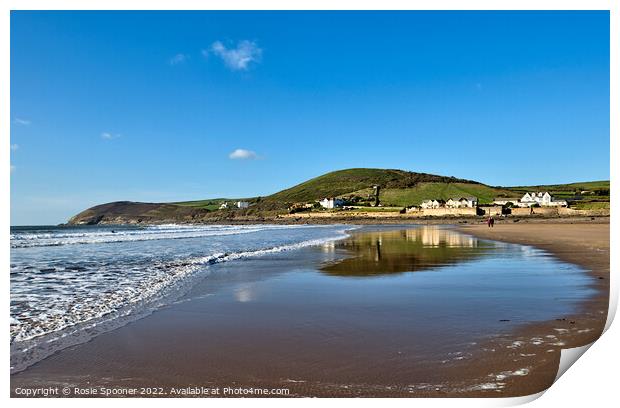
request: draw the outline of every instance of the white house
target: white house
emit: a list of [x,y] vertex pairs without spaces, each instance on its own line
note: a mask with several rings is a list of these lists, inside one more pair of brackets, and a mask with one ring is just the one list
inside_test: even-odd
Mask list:
[[459,200],[460,199],[456,199],[450,198],[446,201],[446,207],[449,208],[459,208],[461,204]]
[[478,201],[476,197],[471,196],[469,197],[465,197],[460,199],[462,205],[466,207],[472,208],[477,206],[478,205]]
[[448,208],[472,208],[478,206],[478,201],[476,197],[462,197],[458,198],[449,198],[445,205]]
[[249,202],[245,201],[238,201],[237,203],[236,201],[236,206],[241,209],[248,208],[250,204]]
[[568,205],[567,201],[565,200],[553,200],[548,203],[547,202],[547,206],[563,207],[567,207]]
[[542,206],[547,204],[552,201],[551,195],[547,192],[535,192],[531,193],[525,193],[521,199],[521,203],[533,205],[534,204],[538,204]]
[[325,199],[319,201],[319,203],[323,208],[330,209],[331,209],[344,206],[344,200],[337,198],[323,198]]
[[421,203],[420,207],[424,209],[437,208],[439,208],[445,205],[445,202],[442,200],[425,200]]
[[228,207],[228,203],[226,202],[222,202],[219,208],[220,209],[227,209]]
[[552,196],[547,192],[536,192],[528,193],[526,192],[517,204],[520,207],[526,207],[531,206],[537,204],[541,206],[567,206],[567,202],[564,200],[553,200]]

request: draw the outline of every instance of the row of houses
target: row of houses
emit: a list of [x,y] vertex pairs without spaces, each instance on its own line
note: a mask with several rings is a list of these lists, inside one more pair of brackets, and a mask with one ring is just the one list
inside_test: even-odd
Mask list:
[[472,208],[478,206],[478,201],[476,197],[459,197],[457,198],[450,198],[446,201],[439,199],[430,199],[422,201],[420,208],[424,209],[441,208]]
[[567,207],[568,205],[567,200],[557,200],[548,192],[527,192],[520,198],[496,198],[492,203],[499,205],[504,205],[511,204],[514,206],[524,208],[531,207],[537,205],[544,207]]
[[[497,198],[492,203],[498,206],[504,206],[510,203],[514,206],[526,208],[537,205],[544,207],[568,207],[567,201],[554,199],[549,192],[529,192],[524,194],[521,198]],[[434,209],[445,208],[449,209],[470,208],[475,208],[479,206],[478,198],[471,196],[467,197],[454,197],[447,200],[439,199],[427,199],[421,202],[419,209]],[[320,206],[326,209],[333,209],[346,205],[345,200],[338,198],[325,198],[319,201]]]
[[[437,208],[475,208],[478,204],[478,199],[475,197],[459,197],[455,198],[451,198],[446,201],[441,199],[434,199],[424,200],[420,206],[420,208],[426,209]],[[346,204],[345,200],[338,198],[325,198],[318,201],[321,207],[327,209],[331,209],[341,207]]]

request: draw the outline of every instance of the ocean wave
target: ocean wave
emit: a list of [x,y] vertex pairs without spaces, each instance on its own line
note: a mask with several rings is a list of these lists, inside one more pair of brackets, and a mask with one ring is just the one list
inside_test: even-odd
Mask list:
[[55,246],[91,244],[100,244],[171,239],[184,239],[232,235],[253,233],[270,230],[293,228],[307,228],[312,226],[268,225],[243,225],[191,226],[170,225],[152,226],[141,229],[122,229],[116,230],[112,228],[108,231],[47,232],[22,232],[10,234],[11,248],[23,248]]
[[[294,250],[305,247],[319,245],[347,237],[346,230],[352,227],[336,231],[331,236],[252,250],[233,252],[217,252],[203,256],[186,258],[178,260],[155,262],[151,265],[135,266],[131,270],[139,269],[143,279],[137,282],[130,281],[116,284],[113,290],[104,284],[105,291],[97,293],[90,282],[78,293],[70,289],[55,298],[53,303],[45,307],[44,311],[37,307],[24,309],[19,313],[11,313],[10,335],[11,343],[22,342],[57,332],[61,332],[74,326],[98,320],[123,308],[143,304],[149,300],[157,299],[159,294],[189,277],[201,268],[218,263]],[[14,303],[39,303],[36,298],[21,294],[12,288],[12,308]],[[50,270],[51,277],[58,281],[57,271]],[[76,286],[82,286],[80,281],[74,279],[71,284]],[[83,273],[93,272],[88,270]]]

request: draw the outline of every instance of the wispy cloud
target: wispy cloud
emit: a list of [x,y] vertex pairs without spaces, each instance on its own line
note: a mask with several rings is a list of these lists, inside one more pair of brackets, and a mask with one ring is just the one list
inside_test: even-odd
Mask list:
[[108,132],[105,132],[101,133],[101,138],[105,140],[110,140],[119,138],[122,136],[119,134],[115,134]]
[[32,121],[21,118],[15,118],[14,121],[15,123],[26,126],[31,124],[31,122]]
[[[213,54],[221,58],[225,65],[232,70],[247,70],[251,63],[257,63],[261,61],[262,55],[262,49],[258,47],[254,41],[243,40],[238,43],[236,48],[227,48],[221,41],[217,41],[212,44],[210,50]],[[203,55],[208,54],[207,50],[203,50]]]
[[10,146],[10,150],[14,151],[19,149],[19,145],[17,144],[11,144]]
[[236,149],[231,153],[229,154],[229,158],[235,160],[248,160],[257,159],[258,155],[253,151],[244,149]]
[[180,53],[178,54],[177,54],[169,60],[169,64],[174,66],[175,65],[181,64],[186,62],[190,57],[189,55],[181,53]]

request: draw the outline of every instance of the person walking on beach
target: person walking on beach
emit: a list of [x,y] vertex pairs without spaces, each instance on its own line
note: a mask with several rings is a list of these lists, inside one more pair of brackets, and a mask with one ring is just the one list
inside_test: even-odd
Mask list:
[[492,228],[494,225],[494,218],[492,216],[489,216],[488,220],[487,218],[487,224],[489,228]]

